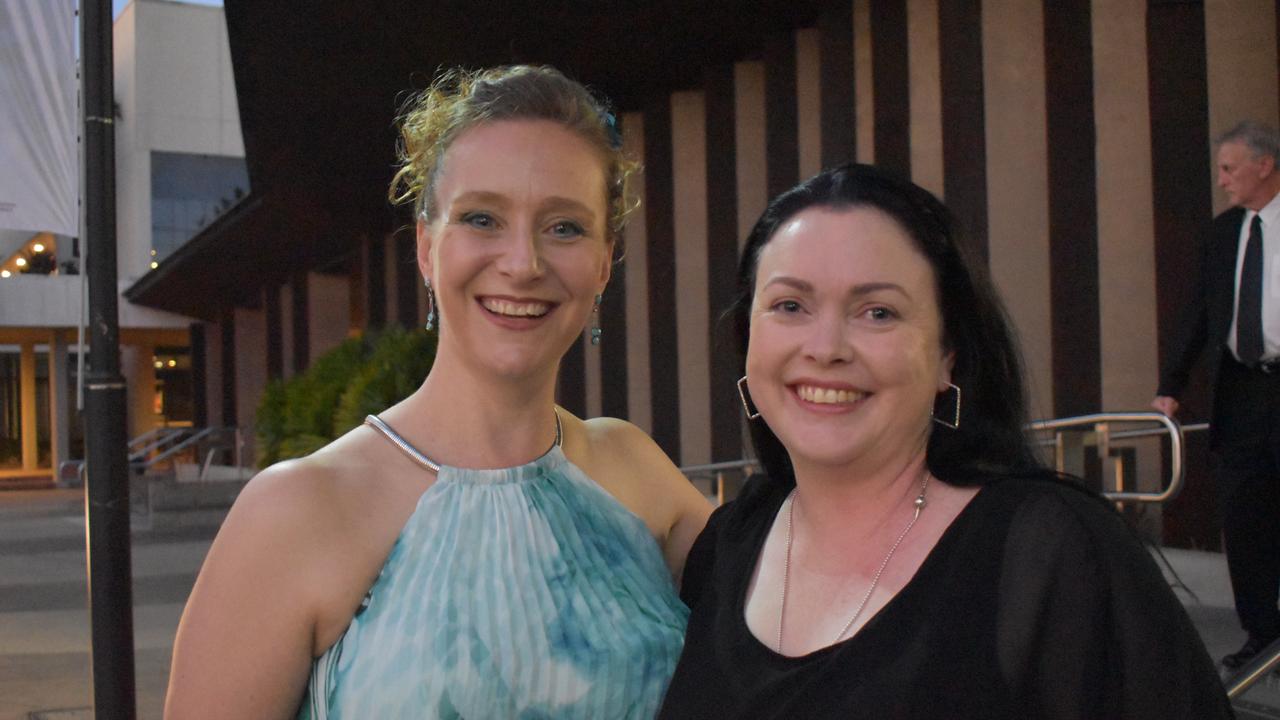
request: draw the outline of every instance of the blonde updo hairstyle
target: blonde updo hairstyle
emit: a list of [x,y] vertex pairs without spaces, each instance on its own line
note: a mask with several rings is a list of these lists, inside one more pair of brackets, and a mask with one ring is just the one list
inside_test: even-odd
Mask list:
[[453,69],[441,73],[427,89],[408,99],[398,120],[401,137],[398,146],[398,170],[391,184],[389,196],[394,203],[413,202],[416,217],[430,221],[436,214],[435,187],[444,157],[452,142],[468,129],[487,122],[507,120],[551,120],[575,132],[596,148],[605,164],[607,178],[608,238],[618,244],[627,218],[639,203],[630,190],[630,179],[639,166],[623,155],[617,123],[604,101],[554,68],[543,66],[514,65],[476,71]]

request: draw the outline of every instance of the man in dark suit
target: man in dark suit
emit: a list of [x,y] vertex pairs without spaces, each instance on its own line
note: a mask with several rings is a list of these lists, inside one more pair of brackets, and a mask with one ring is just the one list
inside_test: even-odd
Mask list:
[[1198,277],[1183,316],[1180,332],[1169,349],[1152,406],[1171,417],[1180,407],[1176,398],[1185,390],[1191,368],[1206,347],[1213,398],[1209,439],[1226,551],[1237,613],[1249,639],[1242,648],[1221,660],[1229,670],[1240,667],[1280,635],[1280,435],[1280,197],[1280,171],[1277,167],[1280,139],[1273,128],[1245,121],[1218,139],[1218,181],[1234,207],[1218,216],[1203,237]]

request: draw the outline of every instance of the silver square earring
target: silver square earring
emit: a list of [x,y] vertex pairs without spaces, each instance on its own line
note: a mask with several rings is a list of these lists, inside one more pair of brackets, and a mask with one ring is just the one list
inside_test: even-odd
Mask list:
[[[954,412],[949,412],[940,417],[938,413],[938,403],[935,401],[935,407],[932,419],[939,424],[954,430],[958,429],[960,425],[961,407],[961,389],[955,384],[948,382],[949,389],[938,394],[941,396],[950,396],[953,389],[955,398],[954,403]],[[950,416],[950,420],[946,419]]]
[[754,420],[761,417],[759,412],[753,410],[747,396],[747,376],[743,375],[737,382],[737,387],[744,411],[749,420]]

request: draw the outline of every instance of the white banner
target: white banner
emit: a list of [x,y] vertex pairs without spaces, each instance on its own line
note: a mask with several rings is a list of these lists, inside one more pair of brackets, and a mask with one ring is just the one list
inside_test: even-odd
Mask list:
[[76,63],[74,38],[76,30],[75,0],[0,0],[0,228],[36,232],[46,231],[68,236],[78,236],[78,155],[76,126],[78,121]]

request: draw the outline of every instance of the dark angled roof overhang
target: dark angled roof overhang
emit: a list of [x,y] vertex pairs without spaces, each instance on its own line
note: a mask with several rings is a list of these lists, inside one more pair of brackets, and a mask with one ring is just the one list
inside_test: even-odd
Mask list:
[[408,213],[391,209],[385,197],[394,159],[394,116],[407,91],[422,88],[439,66],[550,63],[610,97],[620,111],[637,110],[666,93],[700,86],[708,66],[759,57],[768,37],[813,24],[827,3],[822,0],[691,1],[569,0],[539,2],[352,0],[225,0],[225,11],[251,189],[247,198],[126,291],[131,302],[209,319],[229,305],[255,305],[263,287],[281,282],[294,271],[337,265],[352,253],[359,235],[385,234],[408,222]]

